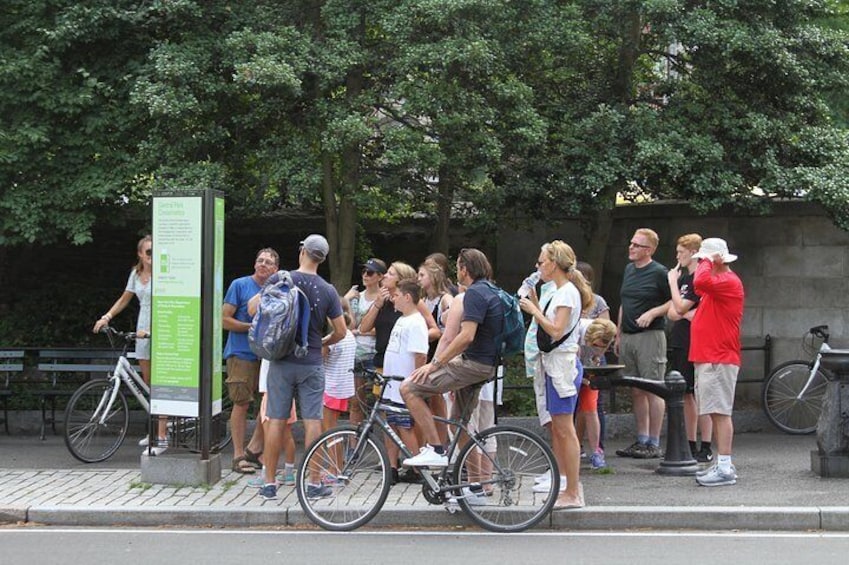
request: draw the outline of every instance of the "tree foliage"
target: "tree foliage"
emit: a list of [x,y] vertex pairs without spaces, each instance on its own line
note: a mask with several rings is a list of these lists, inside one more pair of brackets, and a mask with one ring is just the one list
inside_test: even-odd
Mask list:
[[586,216],[591,236],[601,236],[617,197],[683,199],[704,213],[729,204],[763,209],[774,198],[803,198],[823,204],[840,227],[849,228],[845,91],[849,77],[845,2],[818,0],[637,1],[379,0],[279,0],[234,4],[221,0],[94,0],[82,4],[65,0],[8,0],[0,18],[0,211],[0,243],[55,240],[88,241],[94,224],[121,216],[114,211],[142,207],[155,188],[213,187],[228,193],[230,220],[277,212],[321,211],[330,241],[333,279],[341,289],[356,253],[357,226],[366,218],[396,219],[421,214],[435,218],[434,246],[445,249],[449,218],[461,218],[489,230],[516,217]]

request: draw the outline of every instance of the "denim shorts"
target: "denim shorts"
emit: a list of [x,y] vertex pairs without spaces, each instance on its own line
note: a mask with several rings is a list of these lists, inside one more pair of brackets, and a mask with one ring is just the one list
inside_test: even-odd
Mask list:
[[283,361],[271,361],[268,374],[267,414],[270,419],[279,420],[284,420],[290,417],[292,402],[296,395],[301,414],[301,418],[305,420],[321,420],[323,415],[324,379],[323,365],[304,365]]

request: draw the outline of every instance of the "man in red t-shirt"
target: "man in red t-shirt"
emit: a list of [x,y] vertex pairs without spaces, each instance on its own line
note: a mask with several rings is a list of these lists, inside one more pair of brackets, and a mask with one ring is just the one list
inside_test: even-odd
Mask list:
[[718,455],[715,465],[697,474],[696,481],[703,486],[719,486],[736,484],[737,477],[736,470],[731,461],[733,432],[732,411],[741,357],[740,333],[744,303],[744,291],[741,279],[727,266],[738,257],[728,252],[727,242],[719,238],[704,239],[699,250],[694,256],[700,260],[694,275],[694,287],[701,300],[691,326],[691,341],[689,359],[695,366],[695,395],[700,415],[709,414],[713,424],[713,436]]

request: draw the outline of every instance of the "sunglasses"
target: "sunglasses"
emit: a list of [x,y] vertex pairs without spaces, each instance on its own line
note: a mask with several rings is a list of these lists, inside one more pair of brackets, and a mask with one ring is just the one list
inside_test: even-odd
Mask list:
[[644,249],[649,249],[652,247],[649,245],[645,245],[637,243],[637,242],[632,241],[629,243],[629,247],[634,247]]
[[362,272],[363,275],[370,276],[377,274],[376,271],[365,269]]
[[144,251],[144,254],[148,256],[152,256],[152,249],[149,248]]

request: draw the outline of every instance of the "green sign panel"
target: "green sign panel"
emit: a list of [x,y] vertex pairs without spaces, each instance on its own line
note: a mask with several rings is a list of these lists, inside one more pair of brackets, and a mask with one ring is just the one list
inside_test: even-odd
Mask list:
[[[207,198],[206,191],[155,196],[153,200],[153,272],[151,353],[152,375],[151,412],[155,414],[194,417],[199,417],[200,387],[203,370],[202,336],[206,330],[212,332],[211,388],[212,414],[220,413],[222,384],[221,363],[221,304],[223,299],[224,198]],[[213,304],[219,305],[204,316],[203,292],[212,293]],[[212,265],[204,265],[204,242],[209,243],[212,238]],[[204,205],[213,205],[210,225],[205,225]],[[203,290],[204,273],[212,270],[212,286]]]

